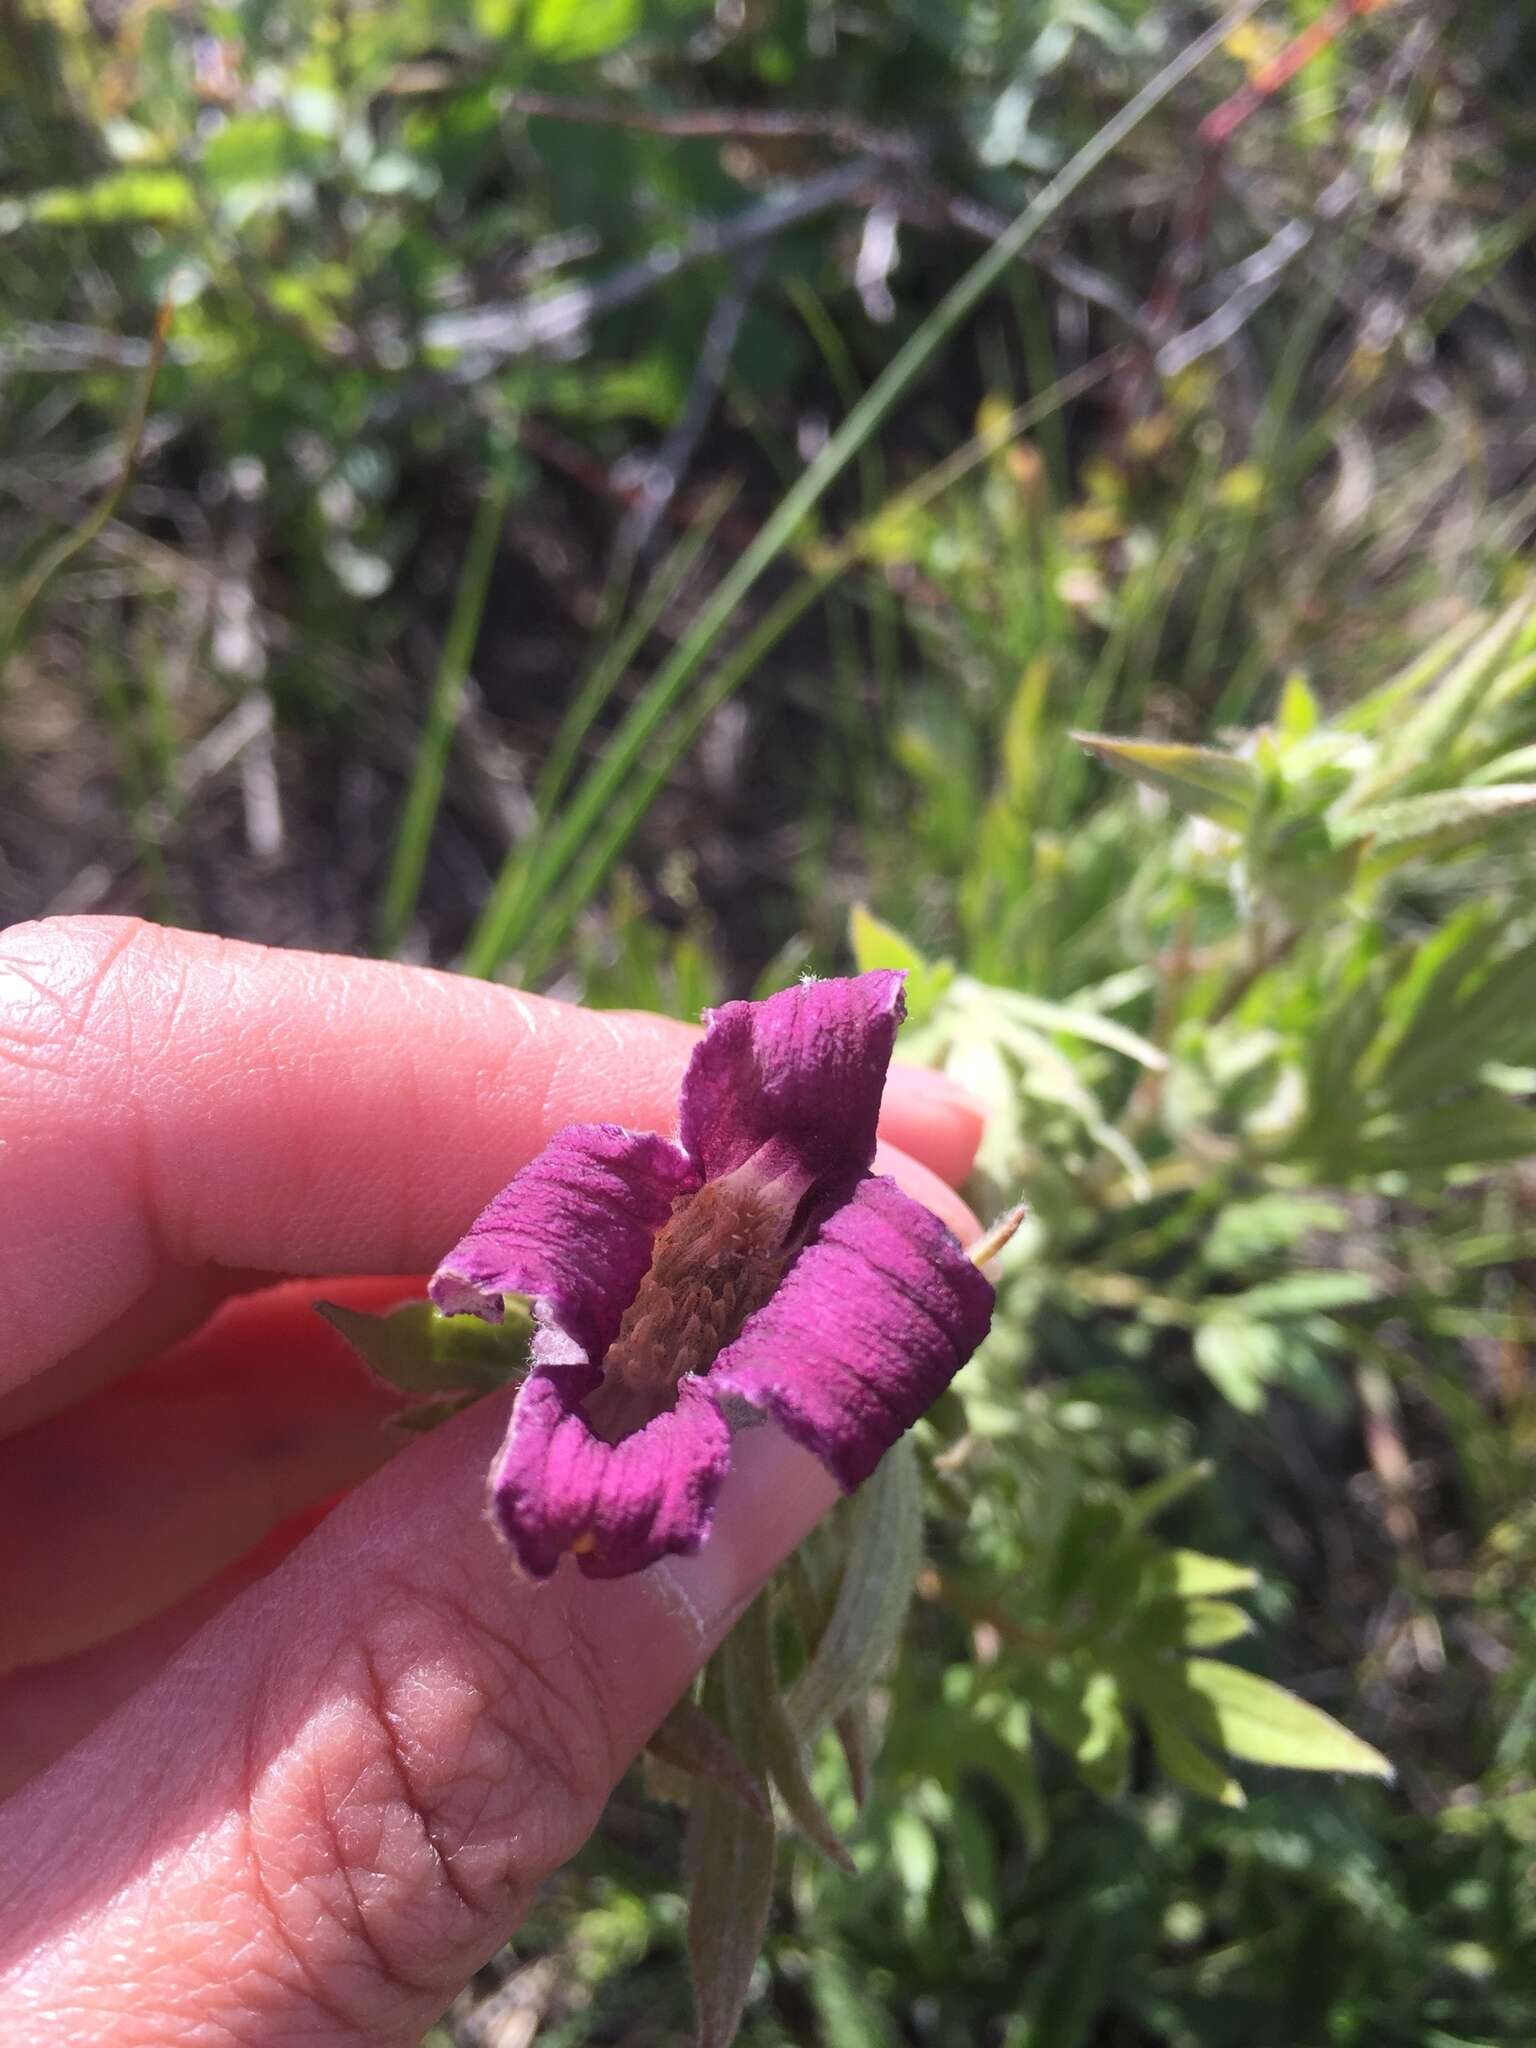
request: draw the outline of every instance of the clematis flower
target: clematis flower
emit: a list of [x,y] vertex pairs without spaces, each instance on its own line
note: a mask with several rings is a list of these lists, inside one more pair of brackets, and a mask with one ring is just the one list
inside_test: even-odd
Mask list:
[[710,1014],[681,1086],[679,1141],[609,1125],[570,1125],[493,1200],[437,1270],[429,1290],[440,1310],[500,1319],[504,1294],[529,1296],[537,1322],[530,1365],[490,1478],[493,1516],[527,1573],[546,1578],[569,1551],[590,1577],[617,1577],[702,1544],[730,1461],[732,1420],[769,1416],[852,1491],[946,1387],[989,1328],[994,1290],[939,1220],[887,1178],[871,1174],[878,1110],[903,1002],[900,974],[880,972],[803,984],[758,1003],[730,1002]]

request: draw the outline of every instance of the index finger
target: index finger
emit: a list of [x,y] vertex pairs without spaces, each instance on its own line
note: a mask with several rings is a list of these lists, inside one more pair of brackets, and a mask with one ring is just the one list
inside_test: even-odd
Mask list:
[[[487,1198],[564,1123],[602,1119],[669,1131],[693,1031],[663,1018],[592,1012],[455,976],[373,962],[277,950],[94,916],[19,926],[0,938],[0,1318],[9,1335],[0,1393],[83,1345],[175,1276],[211,1266],[273,1273],[410,1272],[427,1270]],[[981,1132],[975,1111],[922,1085],[894,1082],[881,1131],[949,1179],[963,1172]]]

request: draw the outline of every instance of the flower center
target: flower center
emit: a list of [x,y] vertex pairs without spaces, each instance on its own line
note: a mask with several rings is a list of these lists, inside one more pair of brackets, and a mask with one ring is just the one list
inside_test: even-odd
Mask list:
[[684,1375],[706,1372],[720,1351],[736,1338],[747,1318],[770,1298],[788,1261],[784,1207],[771,1191],[733,1177],[712,1182],[679,1203],[657,1236],[651,1264],[603,1361],[604,1383],[584,1405],[594,1431],[611,1442],[629,1434],[672,1405],[677,1384]]

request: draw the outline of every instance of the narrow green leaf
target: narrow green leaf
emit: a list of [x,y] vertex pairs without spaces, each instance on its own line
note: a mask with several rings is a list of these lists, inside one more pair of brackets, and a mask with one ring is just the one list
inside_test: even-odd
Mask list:
[[[1466,786],[1496,785],[1529,780],[1536,771],[1536,744],[1528,744],[1498,756],[1471,771],[1466,778]],[[1532,675],[1536,677],[1536,656],[1527,665]]]
[[659,565],[632,611],[603,647],[575,691],[552,741],[533,795],[539,826],[531,838],[509,850],[470,934],[461,965],[464,973],[488,979],[499,970],[525,931],[539,898],[536,875],[546,840],[587,737],[645,643],[698,561],[727,507],[728,493],[716,493]]
[[1277,731],[1284,740],[1303,739],[1317,727],[1321,710],[1316,696],[1301,673],[1293,671],[1284,681],[1275,721]]
[[199,211],[196,187],[181,171],[136,166],[115,170],[88,184],[39,191],[23,202],[27,218],[43,224],[70,225],[85,222],[110,223],[131,221],[182,222],[194,218]]
[[1170,1777],[1198,1795],[1234,1809],[1240,1809],[1247,1804],[1241,1785],[1193,1741],[1176,1721],[1162,1713],[1148,1710],[1145,1717],[1158,1761]]
[[[729,2048],[735,2037],[765,1937],[773,1900],[776,1838],[772,1821],[752,1811],[735,1793],[705,1779],[693,1791],[684,1850],[684,1873],[689,1895],[688,1944],[697,2024],[697,2048]],[[748,1770],[760,1770],[762,1760],[753,1753],[740,1651],[728,1637],[712,1662],[706,1681],[704,1707],[719,1714],[727,1737],[742,1752]]]
[[1183,1647],[1194,1649],[1213,1649],[1252,1634],[1254,1626],[1252,1619],[1243,1609],[1228,1601],[1201,1598],[1190,1600],[1185,1607],[1181,1635]]
[[1486,614],[1472,613],[1458,622],[1396,675],[1339,712],[1332,722],[1342,732],[1378,733],[1406,700],[1418,696],[1487,628]]
[[1339,1772],[1390,1779],[1394,1773],[1386,1758],[1323,1711],[1303,1701],[1272,1682],[1236,1666],[1203,1657],[1191,1657],[1182,1666],[1182,1686],[1209,1711],[1195,1731],[1237,1757],[1260,1764],[1307,1770]]
[[1383,1028],[1385,1005],[1392,978],[1391,962],[1379,959],[1354,983],[1320,1009],[1307,1051],[1309,1118],[1336,1128],[1354,1100],[1356,1076]]
[[1241,831],[1253,813],[1258,795],[1258,775],[1250,763],[1218,750],[1171,743],[1124,740],[1101,735],[1077,732],[1070,736],[1106,766],[1166,795],[1178,808],[1204,816],[1234,832]]
[[[1492,904],[1475,900],[1445,920],[1441,927],[1416,943],[1398,947],[1383,963],[1392,973],[1384,989],[1384,1022],[1361,1069],[1361,1080],[1368,1086],[1434,1055],[1462,1004],[1463,997],[1497,947],[1505,921]],[[1396,1092],[1394,1083],[1387,1082],[1389,1092]]]
[[1213,1305],[1216,1316],[1231,1315],[1254,1321],[1266,1321],[1341,1309],[1380,1299],[1381,1284],[1364,1273],[1341,1270],[1292,1272],[1234,1295],[1218,1297]]
[[1352,1178],[1369,1178],[1387,1172],[1440,1172],[1454,1166],[1486,1166],[1536,1155],[1536,1109],[1510,1102],[1506,1095],[1485,1093],[1439,1104],[1423,1112],[1373,1122],[1330,1163],[1334,1171]]
[[479,501],[436,672],[410,783],[398,822],[394,849],[376,924],[376,942],[379,953],[391,954],[405,935],[415,911],[441,803],[449,755],[489,591],[510,490],[510,474],[493,476]]
[[1103,1798],[1115,1798],[1123,1791],[1128,1777],[1131,1739],[1121,1687],[1116,1675],[1102,1669],[1089,1673],[1080,1698],[1084,1727],[1074,1751],[1074,1761],[1085,1782]]
[[737,1624],[731,1640],[739,1639],[746,1710],[753,1716],[754,1746],[789,1815],[804,1837],[845,1873],[853,1874],[857,1867],[810,1785],[800,1737],[785,1709],[774,1650],[771,1594],[763,1593]]
[[1199,1324],[1194,1333],[1193,1346],[1195,1359],[1230,1404],[1244,1414],[1256,1414],[1262,1409],[1269,1384],[1282,1371],[1281,1344],[1273,1325],[1234,1314],[1217,1312]]
[[901,2048],[904,2039],[880,1997],[867,1986],[868,1971],[862,1964],[855,1968],[822,1941],[811,1947],[806,1958],[808,1979],[819,2029],[816,2039],[824,2043],[824,2048]]
[[1368,797],[1381,788],[1434,779],[1443,774],[1446,756],[1501,673],[1501,665],[1531,616],[1531,597],[1523,593],[1472,643],[1406,717],[1386,727],[1380,768],[1362,793]]
[[723,1729],[695,1700],[685,1695],[652,1735],[646,1746],[648,1755],[692,1779],[704,1779],[725,1790],[765,1822],[771,1819],[768,1797],[762,1780],[747,1764]]
[[1427,991],[1411,1029],[1381,1067],[1381,1090],[1408,1109],[1428,1096],[1464,1084],[1470,1072],[1507,1052],[1524,1053],[1532,1042],[1531,1021],[1536,1012],[1536,944],[1524,946],[1496,962],[1477,978],[1496,933],[1479,933],[1480,944],[1463,948],[1457,963],[1462,970],[1457,987],[1449,971]]
[[1209,1459],[1201,1459],[1140,1487],[1130,1495],[1124,1513],[1125,1526],[1130,1530],[1145,1529],[1210,1478],[1215,1466]]
[[1536,807],[1536,784],[1509,783],[1430,792],[1335,816],[1329,820],[1330,835],[1337,845],[1369,839],[1371,854],[1396,861],[1413,855],[1444,851],[1487,835],[1502,825],[1522,822]]
[[855,904],[849,914],[849,941],[858,973],[884,968],[902,970],[907,976],[905,991],[908,1019],[917,1026],[928,1018],[954,978],[954,964],[948,960],[929,961],[912,942],[862,904]]
[[922,1552],[922,1505],[920,1477],[910,1437],[900,1439],[850,1504],[851,1531],[846,1562],[833,1612],[808,1664],[793,1685],[787,1700],[789,1715],[802,1740],[808,1741],[876,1681],[900,1640]]
[[1195,1599],[1251,1590],[1258,1582],[1258,1575],[1251,1569],[1228,1560],[1183,1548],[1168,1552],[1168,1569],[1171,1575],[1172,1588],[1180,1598]]
[[1123,1054],[1150,1071],[1161,1072],[1168,1070],[1168,1057],[1145,1037],[1109,1018],[1078,1005],[1059,1003],[1021,992],[997,989],[988,991],[1002,1008],[1036,1029],[1085,1040]]
[[856,1808],[862,1811],[868,1801],[875,1744],[867,1696],[855,1700],[834,1718],[833,1728],[843,1752],[851,1792]]

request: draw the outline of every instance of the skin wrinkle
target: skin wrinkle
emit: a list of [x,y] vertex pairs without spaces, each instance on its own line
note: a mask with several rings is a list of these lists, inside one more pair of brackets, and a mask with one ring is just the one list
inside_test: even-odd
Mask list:
[[[503,1604],[469,1595],[484,1569],[445,1554],[447,1491],[418,1469],[410,1557],[443,1559],[441,1581],[400,1580],[404,1593],[375,1607],[368,1637],[386,1695],[419,1683],[447,1715],[423,1720],[416,1700],[401,1696],[399,1710],[426,1754],[402,1753],[414,1807],[428,1816],[437,1846],[484,1910],[472,1946],[444,1939],[464,1923],[461,1903],[423,1885],[422,1865],[402,1866],[398,1834],[386,1842],[349,1824],[346,1786],[367,1782],[385,1742],[344,1652],[331,1667],[352,1704],[328,1695],[325,1659],[310,1661],[311,1607],[320,1601],[333,1628],[339,1589],[319,1558],[298,1567],[297,1585],[274,1608],[290,1620],[281,1651],[261,1664],[264,1705],[252,1718],[230,1803],[240,1813],[243,1785],[268,1788],[261,1824],[311,1857],[364,1878],[370,1863],[386,1862],[390,1882],[358,1896],[400,1979],[440,1964],[439,1998],[503,1939],[539,1881],[585,1837],[618,1770],[665,1712],[708,1646],[684,1629],[673,1594],[645,1579],[596,1590],[568,1577],[543,1592]],[[229,2010],[219,1952],[261,1961],[265,1923],[217,1818],[196,1847],[159,1842],[129,1865],[166,1872],[98,1902],[100,1939],[122,1943],[125,1919],[148,1917],[145,1939],[184,1906],[189,1858],[201,1866],[198,1880],[261,1921],[196,1944],[210,1992],[173,2015],[163,1994],[143,2000],[167,2016],[141,2036],[145,2048],[203,2048],[212,2034],[290,2048],[305,2038],[405,2048],[434,2014],[425,1995],[418,2011],[403,2015],[393,1994],[365,2012],[369,1979],[354,1980],[347,1945],[333,1964],[301,1945],[302,1960],[321,1973],[318,2005],[282,1961],[287,1948],[304,1941],[303,1894],[286,1892],[269,1866],[264,1873],[277,1921],[259,1977],[241,1972],[241,2000],[268,2002],[253,2024]],[[821,1495],[797,1496],[801,1471],[756,1435],[726,1543],[688,1564],[688,1600],[715,1639],[750,1595],[767,1561],[758,1542],[778,1550],[816,1511]],[[206,1701],[231,1683],[220,1639],[211,1632],[183,1665],[178,1709],[162,1696],[151,1726],[199,1727]],[[94,1875],[116,1852],[122,1796],[115,1788],[103,1805],[88,1778],[82,1790],[98,1852],[82,1861]],[[410,1500],[385,1519],[370,1517],[361,1568],[373,1576],[399,1553]],[[40,2031],[6,2048],[57,2048],[57,2000],[38,1982]],[[417,1447],[419,1466],[464,1468],[445,1432]],[[453,1427],[476,1470],[488,1431],[472,1416]],[[201,1787],[220,1774],[211,1757],[194,1758],[189,1781]],[[339,1812],[343,1831],[328,1842],[312,1821]],[[333,1520],[315,1541],[356,1547]],[[505,1573],[487,1533],[474,1550]],[[184,1809],[184,1793],[169,1786],[160,1810]],[[464,1744],[484,1740],[489,1723],[490,1755],[467,1756]],[[325,2011],[347,2021],[346,2035],[322,2024]],[[597,1748],[586,1756],[570,1740],[580,1730]],[[107,2031],[112,2048],[127,2048],[126,2029]],[[398,1490],[403,1469],[373,1483]],[[16,1917],[0,1902],[0,1926],[16,1927]],[[328,1753],[346,1782],[327,1776]]]
[[[266,1876],[265,1860],[259,1848],[253,1811],[248,1807],[242,1817],[240,1858],[270,1944],[265,1953],[259,1943],[253,1943],[257,1960],[252,1969],[259,1979],[276,1982],[276,1988],[285,1995],[295,1982],[326,2025],[328,2037],[353,2038],[363,2045],[368,2040],[365,2025],[356,2021],[331,1995],[312,1963],[303,1941],[291,1938],[287,1916],[283,1914]],[[248,2015],[256,2026],[263,2024],[258,2000],[246,1997]],[[291,1972],[291,1979],[285,1983],[278,1960]],[[257,2034],[231,2036],[258,2040]],[[242,1981],[236,1973],[231,1980],[237,1986]]]
[[[427,1593],[408,1584],[375,1615],[362,1651],[367,1684],[349,1682],[341,1689],[360,1703],[362,1719],[348,1778],[362,1784],[382,1758],[391,1784],[430,1855],[433,1879],[452,1893],[455,1919],[469,1911],[471,1927],[455,1940],[452,1926],[427,1907],[431,1938],[400,1932],[423,1911],[402,1912],[399,1870],[371,1902],[357,1882],[359,1845],[352,1832],[329,1824],[346,1810],[315,1775],[303,1805],[329,1832],[329,1869],[344,1881],[351,1912],[338,1914],[334,1900],[316,1900],[347,1933],[362,1939],[384,1982],[428,1999],[431,1987],[417,1981],[414,1959],[424,1953],[423,1976],[433,1957],[460,1947],[493,1916],[506,1917],[524,1906],[540,1872],[572,1846],[572,1817],[591,1803],[593,1782],[608,1783],[623,1762],[619,1737],[602,1709],[611,1675],[584,1647],[579,1628],[565,1626],[565,1656],[494,1627],[489,1617],[443,1588]],[[431,1630],[413,1619],[416,1608],[432,1613],[464,1647],[463,1663],[475,1698],[453,1701],[454,1741],[437,1731],[426,1771],[401,1736],[392,1700],[422,1678],[408,1657],[396,1673],[397,1645]],[[483,1815],[484,1797],[463,1813],[463,1750],[490,1722],[495,1755],[513,1764],[526,1789],[514,1798],[522,1817],[490,1850],[491,1879],[461,1879],[458,1866]],[[303,1959],[300,1933],[260,1862],[259,1844],[251,1844],[256,1873],[287,1950]],[[358,2029],[361,2014],[332,1998],[323,2008]],[[408,1888],[419,1902],[431,1896],[419,1868],[411,1869]],[[562,1662],[576,1665],[573,1685],[563,1683]],[[488,1662],[490,1682],[477,1675],[482,1659]],[[586,1753],[595,1736],[599,1753]]]
[[[371,1754],[360,1758],[351,1791],[338,1797],[323,1795],[314,1801],[314,1821],[328,1852],[328,1872],[344,1889],[350,1912],[343,1917],[332,1899],[321,1896],[317,1902],[344,1934],[363,1947],[377,1982],[400,1995],[419,1999],[432,1997],[434,1984],[410,1973],[380,1930],[381,1917],[365,1899],[359,1877],[381,1878],[391,1802],[408,1814],[432,1863],[432,1883],[449,1893],[473,1919],[477,1914],[436,1840],[430,1816],[414,1796],[414,1789],[386,1703],[386,1684],[365,1645],[360,1647],[360,1661],[365,1680],[364,1712],[375,1743]],[[348,1811],[355,1803],[377,1818],[377,1847],[367,1860],[350,1837],[357,1817]],[[385,1797],[361,1789],[379,1763],[387,1774]]]

